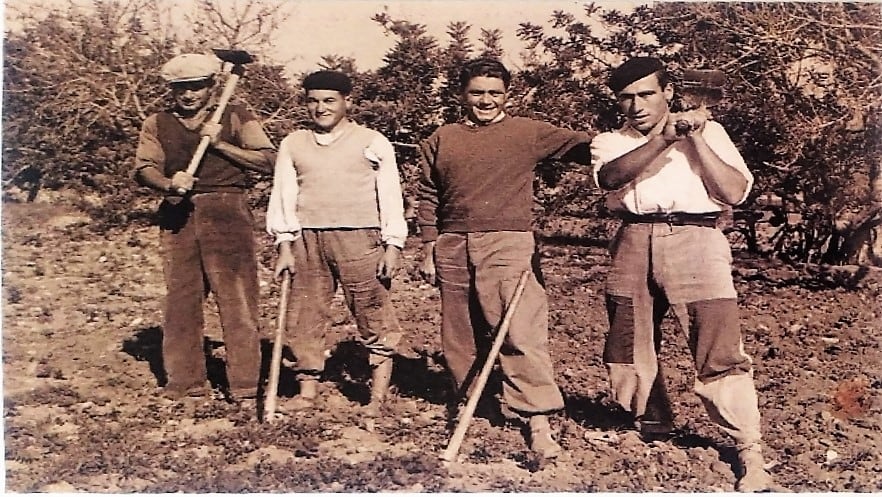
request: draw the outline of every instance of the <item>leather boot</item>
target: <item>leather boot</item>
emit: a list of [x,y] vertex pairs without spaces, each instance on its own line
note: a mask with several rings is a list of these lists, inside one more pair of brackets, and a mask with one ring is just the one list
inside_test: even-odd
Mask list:
[[741,475],[736,484],[736,490],[740,492],[762,492],[779,491],[771,476],[764,468],[765,464],[760,443],[754,443],[739,448],[738,457],[741,468]]
[[377,417],[381,414],[380,410],[383,403],[387,396],[393,369],[393,361],[391,357],[385,357],[373,366],[371,385],[371,396],[369,404],[365,407],[365,415],[373,417]]
[[534,415],[529,418],[530,438],[530,449],[542,457],[548,459],[555,458],[561,454],[563,450],[557,442],[552,437],[552,431],[547,416],[543,415]]

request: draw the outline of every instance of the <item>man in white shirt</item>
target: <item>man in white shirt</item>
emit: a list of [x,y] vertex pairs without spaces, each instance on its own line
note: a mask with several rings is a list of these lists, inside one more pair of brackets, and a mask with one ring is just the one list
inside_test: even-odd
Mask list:
[[687,336],[698,374],[693,388],[702,400],[712,420],[736,440],[742,469],[736,488],[740,491],[765,491],[773,488],[772,477],[764,470],[757,396],[752,376],[752,362],[743,349],[734,284],[731,275],[731,253],[727,239],[715,223],[723,207],[745,201],[754,179],[724,128],[702,109],[676,114],[668,108],[675,92],[661,60],[640,56],[627,61],[613,71],[608,82],[627,121],[622,128],[596,136],[591,145],[596,182],[608,192],[607,206],[624,221],[611,247],[612,266],[607,278],[606,298],[610,327],[603,354],[616,401],[633,413],[642,432],[647,433],[647,406],[666,400],[657,354],[661,343],[661,320],[671,307]]
[[342,286],[350,310],[355,318],[361,339],[368,349],[372,371],[371,400],[366,413],[378,415],[391,379],[393,353],[402,336],[388,293],[407,234],[400,181],[393,146],[383,135],[351,121],[347,116],[351,103],[351,82],[345,74],[334,71],[317,71],[303,80],[307,110],[314,127],[291,132],[282,142],[275,166],[274,179],[267,214],[267,230],[273,237],[280,253],[274,270],[278,278],[287,270],[293,278],[288,310],[287,326],[290,346],[295,356],[300,393],[286,405],[290,410],[313,407],[318,395],[318,385],[324,366],[325,339],[331,324],[331,302],[338,285]]

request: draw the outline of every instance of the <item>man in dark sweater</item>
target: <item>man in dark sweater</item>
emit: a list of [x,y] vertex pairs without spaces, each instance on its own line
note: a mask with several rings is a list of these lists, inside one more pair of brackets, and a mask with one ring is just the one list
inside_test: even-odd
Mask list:
[[[174,107],[151,116],[143,123],[136,155],[134,176],[138,182],[166,195],[158,211],[167,294],[165,302],[162,347],[164,366],[169,379],[164,392],[172,398],[205,396],[209,393],[203,341],[203,302],[208,291],[214,292],[218,306],[226,353],[229,394],[235,399],[253,399],[257,392],[260,363],[257,299],[259,295],[253,221],[247,202],[245,169],[269,173],[275,158],[274,147],[253,114],[240,105],[228,105],[219,125],[207,122],[215,107],[215,74],[221,66],[217,58],[201,54],[182,54],[163,65],[162,75],[170,87]],[[197,179],[185,170],[203,135],[211,137],[210,145],[200,165]]]
[[[485,360],[478,357],[478,350],[487,350],[488,328],[499,323],[523,271],[530,269],[536,246],[531,229],[534,170],[538,162],[548,160],[571,161],[588,165],[590,135],[526,118],[508,116],[504,111],[511,74],[496,60],[483,58],[466,63],[459,78],[462,98],[467,116],[464,122],[442,126],[421,144],[422,172],[419,188],[418,222],[422,233],[424,257],[420,271],[428,283],[440,285],[442,301],[442,348],[457,391],[465,390]],[[548,348],[548,308],[545,290],[532,273],[513,318],[499,359],[504,373],[503,400],[505,412],[529,421],[531,450],[545,457],[556,457],[562,449],[553,439],[547,415],[564,407],[562,395],[556,384]]]

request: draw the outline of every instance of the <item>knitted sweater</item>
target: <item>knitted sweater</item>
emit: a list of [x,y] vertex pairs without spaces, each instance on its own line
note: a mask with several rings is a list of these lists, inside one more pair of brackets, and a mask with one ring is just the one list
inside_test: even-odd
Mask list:
[[419,195],[418,220],[424,241],[435,240],[439,232],[531,231],[534,170],[536,163],[547,160],[572,161],[587,165],[590,160],[588,145],[593,135],[558,127],[544,122],[520,117],[506,117],[498,122],[481,126],[468,123],[459,123],[442,126],[421,144],[422,158],[422,172],[418,190]]

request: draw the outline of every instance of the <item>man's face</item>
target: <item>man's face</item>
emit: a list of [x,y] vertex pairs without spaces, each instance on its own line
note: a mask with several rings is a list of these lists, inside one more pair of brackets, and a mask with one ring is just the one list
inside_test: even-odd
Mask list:
[[186,114],[191,114],[195,113],[207,105],[210,100],[214,81],[211,77],[203,80],[171,83],[170,85],[174,101],[178,110]]
[[346,118],[351,102],[350,97],[335,90],[324,90],[310,89],[306,95],[306,105],[309,116],[319,130],[326,132],[330,132]]
[[478,76],[471,79],[464,91],[462,97],[469,119],[478,124],[486,124],[491,122],[503,112],[508,94],[502,79],[494,77]]
[[673,86],[669,83],[663,89],[660,85],[656,74],[651,74],[627,86],[617,94],[617,99],[620,109],[627,119],[631,126],[645,135],[666,121],[669,110],[668,103],[673,96]]

